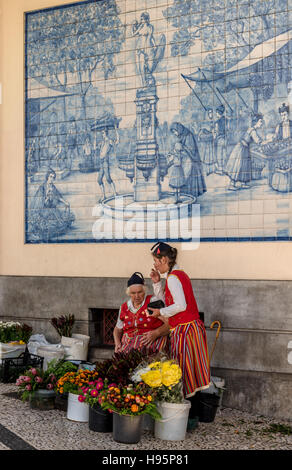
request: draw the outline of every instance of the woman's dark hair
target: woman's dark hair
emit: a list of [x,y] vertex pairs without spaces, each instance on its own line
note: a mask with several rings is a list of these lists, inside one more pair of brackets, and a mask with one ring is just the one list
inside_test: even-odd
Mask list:
[[177,253],[177,249],[167,244],[162,243],[157,246],[157,247],[153,253],[152,253],[155,258],[160,259],[164,256],[168,258],[169,262],[169,273],[171,272],[173,268],[176,263]]

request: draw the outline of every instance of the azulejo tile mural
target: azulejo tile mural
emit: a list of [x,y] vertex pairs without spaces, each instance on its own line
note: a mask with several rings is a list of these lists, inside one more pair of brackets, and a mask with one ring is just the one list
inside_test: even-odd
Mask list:
[[291,74],[292,0],[104,0],[81,2],[27,13],[25,19],[25,83],[26,227],[26,243],[151,241],[157,239],[215,241],[290,240],[292,236],[292,153],[290,148],[292,141],[292,79]]

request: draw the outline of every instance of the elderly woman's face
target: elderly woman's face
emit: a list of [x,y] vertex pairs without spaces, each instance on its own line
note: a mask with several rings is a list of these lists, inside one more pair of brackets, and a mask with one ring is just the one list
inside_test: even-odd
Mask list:
[[132,285],[129,290],[129,294],[131,298],[132,302],[134,306],[138,306],[142,304],[145,295],[144,288],[142,285]]

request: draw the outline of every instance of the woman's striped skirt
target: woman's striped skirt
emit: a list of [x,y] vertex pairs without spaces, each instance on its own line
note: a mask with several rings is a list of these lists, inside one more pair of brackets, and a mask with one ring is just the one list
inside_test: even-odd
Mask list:
[[168,340],[168,336],[162,336],[153,341],[150,345],[144,346],[141,342],[144,335],[136,335],[132,337],[128,336],[125,332],[122,337],[121,343],[121,347],[120,352],[124,352],[128,353],[131,349],[138,349],[140,350],[145,348],[148,354],[156,353],[164,351],[168,352],[169,343]]
[[207,341],[206,332],[205,328],[201,320],[196,320],[186,324],[177,325],[171,332],[170,343],[171,341],[171,357],[177,360],[182,370],[183,386],[183,390],[185,398],[191,397],[198,391],[208,388],[210,384],[210,368]]

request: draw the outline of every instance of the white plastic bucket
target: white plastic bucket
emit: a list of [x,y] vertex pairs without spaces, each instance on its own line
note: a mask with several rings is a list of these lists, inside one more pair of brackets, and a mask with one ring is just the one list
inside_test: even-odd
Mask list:
[[185,400],[183,403],[173,403],[161,402],[157,404],[157,408],[160,413],[162,417],[160,420],[155,420],[155,424],[154,433],[155,437],[164,440],[177,441],[184,440],[186,434],[189,412],[191,405],[190,401]]
[[26,344],[20,345],[22,344],[16,344],[12,343],[0,343],[0,359],[2,363],[2,359],[13,358],[18,358],[21,354],[25,352],[26,346]]
[[71,360],[69,359],[76,360],[87,360],[88,352],[88,348],[90,337],[85,335],[77,334],[72,334],[72,338],[62,336],[61,343],[65,348],[66,352],[66,359]]
[[88,422],[89,420],[89,406],[88,404],[83,402],[79,402],[78,398],[78,394],[69,393],[68,396],[67,415],[67,419],[74,421],[83,422]]

